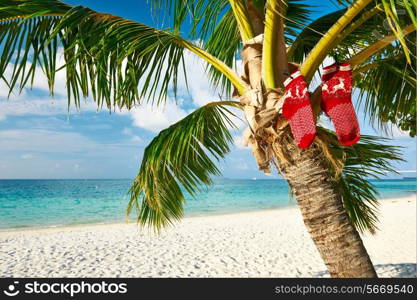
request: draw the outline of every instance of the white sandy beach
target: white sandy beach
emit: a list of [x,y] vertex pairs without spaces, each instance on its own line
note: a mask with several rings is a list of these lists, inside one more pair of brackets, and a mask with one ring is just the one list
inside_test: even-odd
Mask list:
[[[297,208],[284,209],[211,216],[186,218],[181,222],[157,236],[147,231],[140,232],[135,224],[97,225],[4,232],[0,232],[0,277],[7,277],[323,277],[327,277],[328,273],[307,233]],[[415,195],[407,198],[383,200],[381,205],[379,231],[374,235],[364,234],[364,241],[379,275],[383,277],[416,277],[416,202]]]

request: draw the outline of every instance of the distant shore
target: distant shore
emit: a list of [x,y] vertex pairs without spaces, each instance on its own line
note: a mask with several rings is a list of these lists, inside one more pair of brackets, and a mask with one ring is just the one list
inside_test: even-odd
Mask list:
[[[277,209],[218,215],[189,217],[157,235],[148,230],[141,230],[134,224],[94,224],[52,228],[0,231],[0,277],[183,277],[327,277],[328,274],[304,226],[299,210],[293,207]],[[363,234],[365,244],[380,277],[416,277],[416,196],[390,199],[381,201],[379,230],[375,235]]]

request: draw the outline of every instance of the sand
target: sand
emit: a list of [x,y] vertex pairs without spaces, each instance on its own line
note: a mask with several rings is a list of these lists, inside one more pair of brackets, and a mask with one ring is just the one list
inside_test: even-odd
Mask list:
[[[181,222],[157,236],[147,231],[141,231],[133,224],[96,225],[17,231],[0,232],[0,277],[7,277],[328,277],[327,271],[304,226],[298,208],[293,208],[251,212],[222,215],[186,218]],[[365,244],[380,277],[416,277],[416,200],[413,196],[407,198],[383,200],[381,205],[379,230],[376,235],[363,234]]]

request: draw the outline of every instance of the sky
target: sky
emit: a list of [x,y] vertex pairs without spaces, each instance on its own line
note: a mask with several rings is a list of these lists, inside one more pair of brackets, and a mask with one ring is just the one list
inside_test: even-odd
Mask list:
[[[57,74],[56,95],[53,100],[49,95],[46,80],[42,75],[35,77],[33,89],[26,89],[20,94],[14,94],[7,100],[7,88],[0,82],[0,178],[5,179],[116,178],[133,178],[138,171],[145,147],[159,131],[184,117],[195,109],[209,102],[219,100],[218,91],[214,91],[208,82],[205,72],[204,64],[192,54],[187,53],[185,59],[188,72],[188,93],[184,80],[180,78],[178,99],[169,98],[164,107],[152,107],[145,105],[132,110],[110,113],[105,110],[97,111],[95,104],[87,100],[78,112],[73,106],[68,109],[65,87],[65,75],[61,72]],[[244,122],[235,119],[239,129],[231,131],[235,142],[229,155],[220,165],[224,177],[233,178],[267,178],[258,168],[249,148],[244,147],[242,143],[242,131],[246,126]],[[110,13],[155,26],[156,20],[149,12],[149,6],[145,1],[133,0],[118,1],[72,0],[67,2],[73,5],[83,5],[102,12]],[[397,170],[416,170],[416,146],[415,139],[410,138],[404,133],[394,128],[390,144],[402,146],[405,161],[396,165]],[[371,134],[381,136],[387,135],[374,129],[360,107],[358,113],[362,134]],[[322,5],[321,1],[309,1],[319,5],[315,17],[334,10],[334,4]],[[357,104],[357,95],[353,95],[353,102]],[[403,173],[413,177],[416,173]]]

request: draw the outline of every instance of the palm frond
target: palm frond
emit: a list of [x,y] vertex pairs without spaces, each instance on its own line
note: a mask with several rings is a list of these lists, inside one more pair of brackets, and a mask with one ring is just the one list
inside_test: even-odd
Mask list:
[[309,53],[300,68],[300,71],[304,76],[309,83],[315,73],[318,69],[320,65],[324,60],[331,50],[335,48],[334,42],[337,38],[347,26],[371,4],[372,0],[356,0],[352,5],[348,7],[346,11],[329,29],[320,39],[314,47]]
[[[52,93],[55,74],[61,67],[66,69],[67,91],[69,99],[74,98],[76,105],[80,105],[80,98],[89,96],[89,90],[99,107],[105,105],[110,109],[114,107],[125,107],[130,108],[142,98],[148,98],[160,102],[165,99],[168,89],[172,87],[175,95],[179,73],[183,69],[183,47],[179,36],[166,31],[161,31],[145,25],[111,15],[98,13],[86,7],[58,7],[58,12],[65,12],[61,17],[48,17],[33,15],[40,8],[32,3],[48,5],[60,1],[29,1],[17,0],[8,2],[17,4],[18,10],[14,7],[2,7],[2,17],[15,17],[31,12],[29,8],[36,9],[29,17],[0,22],[0,44],[3,50],[0,60],[0,71],[2,75],[7,66],[13,66],[13,72],[8,80],[12,88],[18,82],[22,90],[30,79],[35,77],[36,66],[40,65],[47,76]],[[65,62],[63,66],[56,65],[59,46],[63,48]],[[49,8],[48,12],[56,13]]]
[[[208,32],[207,40],[205,46],[205,50],[222,61],[231,68],[236,67],[236,60],[239,56],[239,52],[242,47],[242,42],[236,20],[230,7],[224,14],[214,28],[212,32]],[[299,30],[305,26],[310,20],[311,6],[305,4],[298,0],[288,0],[286,14],[284,21],[285,27],[285,38],[287,43],[290,44]],[[211,81],[215,87],[221,87],[221,91],[230,96],[232,86],[229,80],[220,72],[212,66],[208,66],[209,74]],[[263,12],[266,0],[252,1],[259,11]]]
[[138,223],[158,228],[168,225],[182,217],[184,201],[184,190],[193,196],[205,186],[212,183],[210,175],[220,175],[220,171],[213,160],[217,161],[224,157],[229,151],[229,144],[233,141],[227,126],[234,126],[230,118],[230,111],[225,108],[221,102],[214,102],[200,108],[178,122],[163,131],[146,147],[140,170],[134,181],[130,190],[131,198],[128,209],[128,214],[136,207],[138,219]]
[[[222,61],[227,65],[233,69],[236,65],[236,57],[242,46],[239,32],[236,20],[231,9],[222,18],[208,39],[204,49]],[[221,89],[226,95],[230,95],[232,87],[229,80],[220,72],[215,68],[211,66],[208,66],[209,76],[214,87],[221,87]]]
[[246,41],[251,39],[255,37],[255,33],[252,22],[251,23],[249,12],[247,6],[246,0],[229,0],[229,2],[232,8],[233,13],[239,28],[239,32],[242,38],[242,41]]
[[[40,4],[47,5],[60,1],[46,0],[29,1],[25,0],[8,0],[19,5],[2,7],[3,22],[0,19],[0,46],[3,50],[0,60],[0,72],[12,89],[18,84],[21,90],[32,82],[39,65],[47,77],[52,94],[57,70],[66,69],[67,92],[69,101],[73,98],[76,105],[80,105],[81,99],[91,95],[100,108],[104,105],[110,109],[125,107],[129,109],[143,99],[158,103],[165,101],[169,90],[176,96],[178,77],[186,72],[183,55],[184,49],[190,50],[218,69],[241,93],[245,88],[245,83],[225,64],[195,45],[182,39],[179,35],[166,30],[159,30],[146,25],[112,15],[99,13],[84,7],[58,6],[57,10],[40,10]],[[63,48],[65,63],[61,66],[57,66],[59,47]],[[8,66],[14,70],[8,78],[3,74]],[[23,15],[31,12],[29,8],[37,9],[28,15]]]
[[[364,66],[370,65],[373,67],[355,77],[355,86],[360,89],[359,101],[363,103],[365,111],[370,118],[372,122],[376,122],[383,129],[388,122],[396,125],[404,131],[408,131],[411,137],[416,135],[416,101],[417,97],[416,90],[417,67],[415,58],[413,59],[411,65],[407,63],[402,47],[398,45],[395,47],[391,45],[390,47],[368,61]],[[407,42],[411,51],[411,56],[416,57],[416,37],[414,35],[407,37]]]
[[[229,0],[213,0],[209,1],[203,0],[152,0],[151,2],[154,10],[160,19],[164,21],[168,20],[168,24],[173,27],[176,31],[180,32],[185,22],[190,28],[188,37],[192,39],[197,38],[203,40],[207,40],[214,32],[224,15],[231,10]],[[301,0],[286,0],[287,6],[286,33],[290,36],[296,36],[296,32],[306,24],[310,20],[309,16],[312,12],[311,10],[312,6],[306,4]],[[266,0],[252,0],[253,5],[257,8],[259,12],[263,13],[265,8]]]
[[340,176],[333,183],[342,196],[344,206],[352,222],[357,229],[362,232],[367,231],[374,233],[377,228],[378,214],[378,207],[379,203],[377,199],[378,193],[370,179],[378,179],[384,176],[388,173],[396,173],[393,163],[401,161],[400,147],[387,145],[388,139],[372,136],[362,135],[360,142],[350,147],[344,147],[340,145],[334,133],[328,130],[320,129],[327,136],[330,148],[336,157],[343,160],[345,165]]
[[300,31],[308,25],[311,21],[311,15],[313,11],[314,7],[305,3],[301,0],[287,0],[287,6],[286,13],[284,21],[285,29],[286,40],[287,44],[291,44],[298,35]]
[[265,18],[264,43],[262,49],[262,74],[264,83],[266,89],[275,89],[283,86],[284,76],[283,72],[287,71],[288,65],[286,55],[286,46],[283,34],[284,29],[283,20],[285,13],[285,8],[284,3],[279,0],[269,0],[266,7]]
[[296,38],[290,46],[288,53],[288,60],[299,63],[303,61],[305,57],[314,47],[317,43],[323,36],[331,27],[346,11],[346,9],[342,9],[323,16],[306,25],[304,29],[298,34]]
[[[376,35],[375,33],[384,32],[384,15],[382,11],[374,5],[370,5],[363,10],[361,14],[357,15],[341,34],[338,35],[329,54],[330,56],[334,56],[341,60],[348,58],[351,53],[357,49],[361,49],[365,43],[371,43],[380,38],[380,34]],[[344,8],[323,16],[315,20],[301,31],[289,49],[288,54],[290,60],[296,62],[301,62],[314,47],[321,38],[342,15],[346,12],[346,8]]]
[[345,166],[339,184],[343,199],[344,205],[348,212],[351,220],[358,230],[374,232],[377,228],[377,217],[376,210],[378,203],[376,199],[378,194],[372,184],[368,179],[373,178],[378,179],[384,176],[388,173],[396,173],[392,163],[403,160],[399,151],[400,147],[383,144],[386,140],[377,137],[367,136],[361,136],[361,142],[352,147],[345,148],[346,157]]
[[[386,35],[390,35],[387,31],[387,25],[388,23],[395,36],[400,42],[409,64],[409,52],[413,50],[407,46],[402,28],[407,25],[414,22],[416,16],[409,13],[410,8],[415,11],[417,8],[415,1],[391,1],[387,6],[387,0],[382,0],[377,2],[372,2],[365,7],[336,38],[337,43],[333,43],[330,48],[328,55],[333,56],[339,60],[346,60],[354,53],[358,52],[365,47],[381,39]],[[321,38],[337,21],[340,16],[347,11],[343,9],[324,16],[316,20],[304,28],[291,46],[288,52],[290,61],[301,62],[313,49]],[[387,14],[392,17],[387,19]]]
[[66,13],[72,6],[56,0],[31,1],[21,0],[1,0],[0,21],[10,20],[16,18],[23,16],[30,16],[32,17],[36,15],[61,15]]
[[199,38],[197,39],[205,40],[208,35],[212,33],[219,20],[224,14],[228,10],[230,9],[229,0],[213,0],[209,1],[203,0],[152,0],[151,3],[154,11],[162,21],[168,20],[168,24],[174,28],[175,32],[181,32],[183,26],[186,21],[190,28],[188,37],[192,39]]
[[416,19],[415,15],[417,10],[417,2],[413,0],[409,1],[405,0],[398,1],[392,0],[381,0],[384,11],[389,25],[395,35],[402,46],[407,62],[411,64],[410,51],[405,41],[404,35],[402,31],[403,24],[399,16],[399,9],[406,13],[402,13],[410,18],[414,25],[417,26]]

